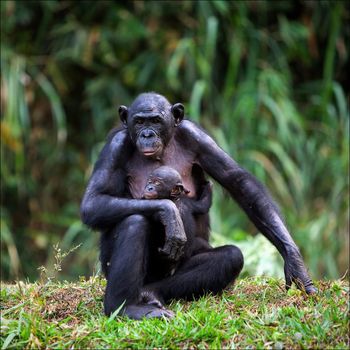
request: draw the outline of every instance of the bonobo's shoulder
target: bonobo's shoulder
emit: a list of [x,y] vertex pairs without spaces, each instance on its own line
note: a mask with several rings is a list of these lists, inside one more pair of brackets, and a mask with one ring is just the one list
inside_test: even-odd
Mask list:
[[200,136],[201,133],[203,133],[203,131],[198,125],[191,121],[186,119],[187,120],[183,120],[178,127],[178,131],[182,137],[188,138],[193,140],[197,140]]
[[124,146],[129,143],[130,139],[126,128],[115,128],[110,131],[107,137],[106,144],[107,145],[112,148],[119,148]]
[[116,127],[109,131],[109,132],[106,139],[107,143],[115,142],[118,141],[122,141],[128,136],[127,129],[125,128],[120,127]]
[[100,154],[99,161],[104,163],[105,162],[111,165],[114,164],[113,166],[118,163],[124,163],[127,156],[129,156],[133,149],[129,135],[126,129],[122,128],[117,128],[112,130],[111,130],[107,137],[106,142]]
[[179,128],[179,133],[183,139],[190,141],[192,145],[197,144],[198,146],[202,146],[209,143],[215,143],[214,141],[202,127],[191,121],[186,119],[182,121],[178,128]]

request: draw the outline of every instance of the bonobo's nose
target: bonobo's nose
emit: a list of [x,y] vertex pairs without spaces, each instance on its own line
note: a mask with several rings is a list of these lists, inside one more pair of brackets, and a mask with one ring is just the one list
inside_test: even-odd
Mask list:
[[151,192],[153,192],[155,189],[153,185],[149,185],[146,187],[146,191]]
[[141,133],[141,137],[145,138],[149,138],[157,136],[156,135],[156,134],[153,130],[147,129],[145,131],[144,129]]

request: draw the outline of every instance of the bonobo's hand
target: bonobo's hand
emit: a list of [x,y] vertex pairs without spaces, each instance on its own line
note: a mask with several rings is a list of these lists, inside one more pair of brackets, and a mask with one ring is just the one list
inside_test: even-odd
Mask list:
[[317,290],[314,286],[309,276],[304,264],[298,248],[295,247],[290,251],[286,254],[284,268],[286,283],[286,289],[288,290],[291,286],[294,281],[299,290],[305,290],[307,294],[313,294],[317,292]]
[[210,197],[210,198],[212,197],[213,183],[212,181],[205,181],[207,182],[203,185],[202,189],[202,193],[206,194],[205,195],[205,197]]
[[165,242],[163,248],[160,248],[159,251],[162,255],[166,256],[169,260],[178,261],[184,253],[184,247],[187,240],[182,220],[179,213],[178,209],[174,203],[170,200],[158,200],[162,203],[160,209],[158,213],[160,221],[161,221],[165,228]]
[[209,180],[204,184],[204,188],[208,190],[212,191],[213,187],[213,182]]

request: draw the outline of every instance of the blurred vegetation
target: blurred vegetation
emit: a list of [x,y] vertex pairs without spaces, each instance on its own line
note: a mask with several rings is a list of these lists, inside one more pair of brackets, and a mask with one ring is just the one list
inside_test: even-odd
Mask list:
[[[80,223],[79,204],[94,163],[108,131],[118,123],[117,105],[130,103],[137,94],[144,91],[156,91],[166,95],[171,102],[184,102],[189,116],[209,131],[225,151],[266,184],[281,207],[293,236],[300,247],[313,277],[335,278],[344,274],[348,266],[349,176],[349,82],[345,69],[349,61],[349,6],[341,1],[129,1],[124,3],[108,1],[1,1],[1,275],[4,280],[27,277],[36,279],[40,265],[53,269],[56,242],[65,250],[82,243],[81,247],[69,256],[63,267],[62,276],[68,278],[90,274],[97,268],[98,234],[90,231]],[[256,230],[241,211],[217,186],[211,215],[214,243],[231,240],[241,242],[246,257],[255,257],[245,273],[254,273],[254,266],[273,274],[268,260],[272,254],[266,239],[255,236]]]

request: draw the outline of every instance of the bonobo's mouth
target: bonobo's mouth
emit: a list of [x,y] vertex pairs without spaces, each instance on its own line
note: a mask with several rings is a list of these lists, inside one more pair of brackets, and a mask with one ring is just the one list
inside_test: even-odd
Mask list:
[[155,148],[144,148],[140,150],[142,154],[146,157],[150,157],[153,156],[158,155],[159,151],[160,151],[161,147],[157,147]]
[[136,143],[136,147],[137,147],[139,153],[146,157],[154,157],[159,156],[162,150],[162,143],[158,140],[151,140],[145,139],[147,140],[142,140],[138,139]]
[[157,193],[149,192],[144,192],[142,196],[142,199],[157,199]]
[[155,154],[157,152],[155,151],[143,151],[143,153],[142,151],[143,155],[147,157],[147,156],[151,156]]

